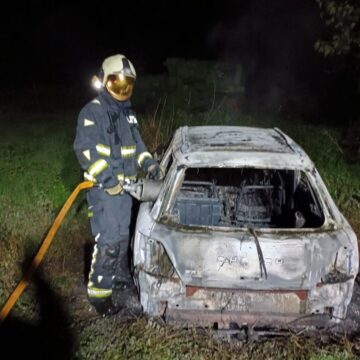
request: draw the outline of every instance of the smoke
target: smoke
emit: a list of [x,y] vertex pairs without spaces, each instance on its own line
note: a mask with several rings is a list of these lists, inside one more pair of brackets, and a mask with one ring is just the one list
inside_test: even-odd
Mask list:
[[312,89],[312,83],[318,68],[317,54],[312,50],[318,31],[318,16],[316,5],[308,1],[299,1],[289,2],[281,0],[271,4],[264,0],[257,0],[249,3],[247,7],[243,6],[237,17],[230,22],[217,22],[209,33],[207,40],[208,44],[220,60],[241,63],[244,69],[246,99],[249,104],[267,111],[282,111],[290,99],[309,96]]

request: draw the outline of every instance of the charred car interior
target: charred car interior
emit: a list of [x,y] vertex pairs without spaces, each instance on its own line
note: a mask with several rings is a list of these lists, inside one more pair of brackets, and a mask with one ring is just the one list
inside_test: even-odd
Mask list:
[[177,196],[172,214],[178,223],[185,225],[199,225],[210,226],[270,228],[320,228],[324,222],[324,215],[314,192],[306,176],[303,172],[291,170],[242,169],[216,168],[187,168],[185,175],[185,179]]

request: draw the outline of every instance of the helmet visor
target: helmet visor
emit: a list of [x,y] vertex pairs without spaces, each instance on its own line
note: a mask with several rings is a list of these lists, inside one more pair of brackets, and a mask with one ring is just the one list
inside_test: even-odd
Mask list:
[[112,74],[108,76],[106,83],[106,87],[110,94],[115,98],[122,101],[127,100],[132,94],[134,79],[133,77],[126,76],[122,74]]

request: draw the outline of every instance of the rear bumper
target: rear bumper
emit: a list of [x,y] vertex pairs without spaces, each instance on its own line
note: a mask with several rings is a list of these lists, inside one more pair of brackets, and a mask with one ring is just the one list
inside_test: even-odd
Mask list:
[[257,327],[282,328],[298,330],[307,327],[325,327],[339,323],[345,318],[347,306],[347,295],[352,289],[353,282],[323,286],[312,290],[297,289],[259,290],[214,288],[191,286],[187,286],[178,279],[162,278],[140,270],[138,278],[141,302],[144,311],[147,315],[164,317],[165,322],[185,326],[199,326],[226,329],[248,327]]
[[165,313],[165,321],[170,324],[185,326],[193,326],[210,327],[214,329],[247,328],[265,328],[295,330],[303,329],[305,327],[326,327],[334,323],[330,316],[325,314],[317,315],[285,314],[246,313],[242,313],[235,311],[194,310],[182,309],[167,309]]

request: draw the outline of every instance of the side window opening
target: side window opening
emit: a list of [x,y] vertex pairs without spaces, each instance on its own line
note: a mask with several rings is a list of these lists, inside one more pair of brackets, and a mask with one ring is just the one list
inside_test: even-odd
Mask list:
[[174,205],[171,211],[172,218],[178,223],[187,225],[239,227],[272,228],[318,228],[324,223],[324,216],[318,201],[305,174],[298,171],[288,170],[244,169],[216,168],[187,168],[185,178],[176,198]]
[[165,175],[166,174],[167,174],[173,162],[173,155],[171,151],[171,147],[170,146],[170,150],[167,151],[162,159],[160,164],[162,169],[163,169]]

